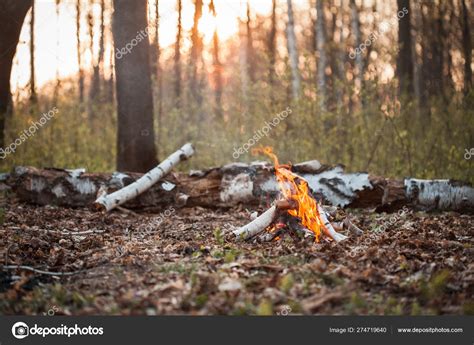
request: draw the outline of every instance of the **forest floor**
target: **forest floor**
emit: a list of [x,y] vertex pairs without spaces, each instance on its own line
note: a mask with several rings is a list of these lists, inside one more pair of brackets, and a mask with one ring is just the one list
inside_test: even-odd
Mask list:
[[[474,215],[417,212],[381,214],[368,210],[348,210],[357,225],[365,231],[359,238],[349,234],[350,238],[338,244],[325,241],[318,243],[286,237],[279,241],[263,243],[239,242],[224,235],[219,229],[228,229],[230,225],[243,225],[249,221],[249,210],[241,208],[214,210],[199,208],[171,209],[138,214],[115,211],[105,215],[86,209],[32,206],[11,201],[4,207],[0,229],[0,265],[25,265],[44,270],[67,272],[86,270],[70,276],[54,276],[35,273],[22,269],[0,269],[0,314],[56,315],[115,314],[170,314],[227,315],[256,314],[260,315],[313,314],[473,314],[474,270],[473,255]],[[101,231],[82,234],[70,234],[88,230]],[[386,231],[374,231],[382,225]]]

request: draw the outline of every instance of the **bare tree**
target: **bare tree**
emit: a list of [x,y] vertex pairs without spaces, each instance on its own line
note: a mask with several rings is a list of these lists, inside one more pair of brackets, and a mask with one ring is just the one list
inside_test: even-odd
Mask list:
[[[217,24],[214,29],[213,38],[213,73],[212,71],[213,79],[213,83],[215,99],[215,112],[218,118],[222,118],[222,64],[220,60],[220,47]],[[209,5],[209,9],[213,16],[216,22],[216,15],[217,17],[215,5],[213,0],[211,0]]]
[[[55,80],[56,82],[54,87],[53,96],[54,103],[56,103],[58,98],[61,83],[60,78],[60,72],[59,74],[60,65],[58,56],[56,56],[56,61]],[[56,29],[59,33],[60,27],[60,23],[59,19],[60,15],[60,6],[61,0],[55,0],[55,4],[56,24]],[[60,42],[60,38],[58,34],[56,41],[56,50],[59,51]]]
[[190,65],[191,72],[190,79],[190,90],[194,101],[199,105],[202,103],[202,98],[200,90],[198,83],[198,61],[200,60],[202,52],[202,38],[199,32],[199,21],[202,16],[202,10],[203,4],[202,0],[195,0],[195,8],[192,31],[191,34],[192,48],[191,46]]
[[89,6],[89,10],[87,15],[87,19],[89,38],[89,48],[91,56],[93,66],[93,70],[91,76],[90,86],[89,91],[89,101],[87,104],[88,106],[89,120],[92,120],[94,117],[94,108],[95,102],[99,97],[100,88],[99,83],[99,62],[94,62],[94,17],[93,12],[94,0],[90,0]]
[[398,31],[398,42],[399,50],[397,60],[397,75],[399,80],[401,93],[407,92],[411,94],[414,91],[413,86],[414,72],[412,56],[411,30],[410,15],[410,0],[397,0],[398,8],[398,13],[404,13],[404,16],[399,20]]
[[82,104],[84,100],[84,73],[82,67],[82,59],[81,61],[82,54],[80,34],[81,30],[81,4],[80,0],[77,0],[76,5],[76,35],[77,57],[78,65],[79,73],[78,71],[79,77],[79,100]]
[[35,104],[37,100],[36,88],[35,69],[35,1],[33,0],[31,9],[30,30],[30,101]]
[[239,17],[239,70],[242,96],[244,100],[244,108],[246,108],[248,101],[249,86],[248,65],[248,54],[247,47],[248,49],[247,41],[248,37],[245,31],[245,24]]
[[466,95],[472,87],[472,70],[471,66],[472,62],[472,56],[471,39],[469,15],[467,6],[465,0],[461,0],[463,21],[462,22],[462,36],[464,59],[464,91]]
[[294,28],[294,18],[292,4],[292,0],[287,0],[288,23],[287,24],[287,44],[290,63],[291,70],[291,74],[292,92],[293,99],[298,99],[300,95],[301,89],[301,79],[298,67],[298,62],[299,58],[298,53],[295,33]]
[[326,42],[326,37],[325,20],[324,11],[323,0],[316,0],[317,19],[316,20],[316,44],[318,57],[319,57],[317,65],[317,86],[318,92],[320,99],[320,104],[322,109],[326,109],[326,91],[327,87],[326,74],[327,63]]
[[121,171],[131,171],[146,172],[157,164],[153,118],[153,105],[149,56],[149,45],[148,36],[143,33],[147,26],[147,0],[114,0],[113,30],[114,44],[115,48],[120,50],[124,47],[134,38],[137,42],[132,51],[115,60],[118,114],[117,169]]
[[276,14],[276,0],[272,0],[271,24],[270,32],[268,38],[268,64],[269,62],[268,71],[268,75],[272,104],[275,98],[274,93],[275,66],[276,60],[276,44],[277,24],[276,19],[277,21]]
[[175,77],[174,75],[175,81],[174,87],[175,95],[175,101],[177,106],[180,107],[181,103],[181,54],[180,49],[181,51],[182,29],[182,0],[178,0],[177,4],[178,8],[178,16],[177,33],[175,45],[174,65]]
[[163,105],[162,92],[163,88],[162,86],[163,82],[161,66],[160,62],[161,52],[160,42],[159,41],[160,37],[159,33],[160,25],[160,21],[159,0],[156,0],[155,5],[155,34],[153,47],[153,51],[154,51],[152,64],[153,70],[156,76],[157,96],[157,102],[158,108],[157,112],[158,128],[158,154],[160,157],[160,150],[161,148],[160,141],[162,137],[162,125]]
[[13,105],[12,100],[10,84],[10,80],[13,60],[19,40],[21,29],[27,13],[32,5],[32,0],[2,0],[0,3],[0,21],[2,24],[2,30],[0,30],[0,146],[4,147],[4,138],[5,122],[7,115],[11,113]]
[[251,21],[250,6],[249,1],[247,0],[246,15],[246,25],[247,37],[246,41],[247,45],[246,51],[247,59],[247,70],[250,81],[254,83],[256,79],[255,70],[255,63],[256,65],[253,43],[253,37]]
[[[356,0],[350,0],[351,12],[351,27],[352,33],[354,37],[354,43],[355,47],[359,47],[362,41],[361,34],[359,14],[359,10],[355,1]],[[356,53],[355,60],[355,83],[357,88],[360,88],[362,84],[362,80],[364,69],[363,52],[358,52],[360,53]]]

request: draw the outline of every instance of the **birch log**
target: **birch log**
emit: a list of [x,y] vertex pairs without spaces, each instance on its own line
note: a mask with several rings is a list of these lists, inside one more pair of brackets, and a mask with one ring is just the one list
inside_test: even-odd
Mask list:
[[264,230],[272,223],[275,218],[277,213],[277,208],[275,204],[251,222],[245,225],[240,228],[233,231],[234,234],[239,238],[243,239],[247,239],[252,237],[258,234]]
[[148,189],[171,171],[171,169],[181,161],[185,160],[194,154],[194,148],[189,142],[180,149],[172,154],[155,168],[151,170],[133,183],[111,194],[99,196],[95,203],[96,207],[103,210],[109,211],[131,199],[136,197]]
[[318,203],[317,205],[318,211],[320,216],[324,223],[325,229],[325,234],[330,237],[337,242],[339,242],[347,238],[347,236],[346,236],[335,231],[335,230],[332,225],[329,221],[324,210],[323,209]]
[[[347,208],[375,208],[377,212],[393,212],[405,206],[420,210],[456,211],[463,213],[474,213],[474,187],[466,182],[447,180],[391,179],[365,173],[355,173],[345,172],[342,166],[325,166],[316,161],[312,161],[293,165],[290,170],[307,180],[314,197],[323,204]],[[130,209],[160,209],[175,205],[190,207],[198,206],[216,208],[220,207],[227,208],[241,204],[248,207],[267,204],[269,200],[279,199],[280,188],[275,178],[274,167],[270,163],[255,162],[249,165],[242,163],[236,163],[204,170],[193,170],[188,173],[178,172],[168,175],[136,198],[129,200],[124,206]],[[0,190],[11,188],[15,195],[20,201],[34,204],[73,207],[92,206],[102,185],[110,191],[118,190],[136,181],[144,175],[137,173],[88,173],[83,170],[41,169],[30,167],[16,167],[11,174],[0,174]]]
[[295,33],[294,24],[294,18],[292,4],[292,0],[287,0],[288,12],[287,35],[287,43],[291,69],[292,87],[293,99],[298,99],[300,94],[301,86],[301,78],[299,73],[298,64],[298,53]]

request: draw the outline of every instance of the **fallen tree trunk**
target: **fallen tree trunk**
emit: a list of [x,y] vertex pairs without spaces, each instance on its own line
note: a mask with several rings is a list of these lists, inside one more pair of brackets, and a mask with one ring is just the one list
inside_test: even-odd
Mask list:
[[180,149],[172,154],[161,163],[134,182],[110,194],[100,194],[94,204],[97,208],[101,210],[109,211],[116,207],[121,205],[130,200],[137,197],[156,183],[164,176],[168,174],[172,169],[176,165],[181,161],[185,160],[192,156],[195,151],[190,143],[186,144]]
[[[390,179],[364,173],[345,173],[342,166],[323,166],[316,160],[292,166],[291,170],[300,175],[307,181],[315,197],[325,203],[341,207],[364,208],[375,208],[379,211],[394,211],[404,206],[432,210],[451,210],[461,212],[474,212],[474,189],[470,184],[449,180]],[[192,171],[188,173],[170,173],[138,197],[127,202],[122,206],[133,209],[155,207],[161,208],[174,204],[182,206],[229,207],[239,204],[268,206],[274,200],[278,198],[279,188],[274,175],[274,168],[269,163],[256,162],[251,164],[236,163],[203,171]],[[8,177],[6,184],[11,187],[21,201],[44,205],[49,204],[76,207],[92,205],[100,188],[104,188],[109,191],[117,190],[136,181],[144,175],[135,173],[120,173],[108,174],[86,173],[82,170],[40,169],[29,167],[17,167]]]

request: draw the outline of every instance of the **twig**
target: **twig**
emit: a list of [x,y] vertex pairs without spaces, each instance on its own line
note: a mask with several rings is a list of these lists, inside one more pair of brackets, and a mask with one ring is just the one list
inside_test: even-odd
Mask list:
[[116,206],[116,209],[124,213],[134,215],[138,215],[137,213],[133,211],[128,209],[121,206]]
[[54,272],[41,270],[34,268],[30,266],[20,265],[5,265],[1,267],[4,270],[10,270],[21,269],[30,271],[35,273],[48,275],[57,276],[70,276],[86,272],[88,271],[88,269],[84,270],[69,272]]
[[[41,229],[29,228],[21,229],[21,230],[40,231],[59,234],[64,235],[85,235],[95,233],[103,233],[106,231],[104,230],[90,230],[74,232],[68,232],[57,230]],[[15,229],[17,228],[13,228],[11,229]]]

